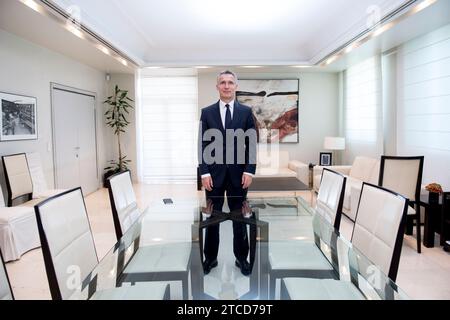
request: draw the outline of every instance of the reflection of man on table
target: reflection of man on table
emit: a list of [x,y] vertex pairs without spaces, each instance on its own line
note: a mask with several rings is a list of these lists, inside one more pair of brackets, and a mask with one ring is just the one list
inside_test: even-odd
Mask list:
[[[237,77],[232,71],[223,71],[218,75],[216,88],[219,92],[220,99],[217,103],[202,109],[201,118],[201,130],[200,139],[201,144],[200,171],[202,178],[202,184],[206,191],[206,197],[212,201],[214,210],[221,211],[224,203],[224,194],[227,193],[227,201],[230,211],[241,210],[246,193],[256,169],[256,131],[251,108],[240,104],[235,99],[235,94],[237,87]],[[236,265],[244,275],[250,274],[251,268],[247,260],[249,250],[247,230],[245,224],[233,222],[233,249],[236,260]],[[219,224],[207,228],[204,248],[205,260],[203,266],[205,274],[209,273],[211,269],[217,266],[217,257],[219,245]]]

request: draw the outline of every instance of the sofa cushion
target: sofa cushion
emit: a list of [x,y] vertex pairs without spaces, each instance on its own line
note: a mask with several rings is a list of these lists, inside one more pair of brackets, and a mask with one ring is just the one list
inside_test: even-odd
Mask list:
[[276,178],[285,177],[297,177],[297,172],[287,168],[257,168],[255,175],[255,178],[262,177],[272,177]]
[[369,181],[372,174],[372,171],[377,162],[377,160],[376,159],[365,157],[359,156],[355,158],[355,159],[351,169],[350,172],[349,176],[363,181]]
[[373,184],[378,185],[379,176],[380,168],[380,162],[378,159],[373,167],[371,174],[368,181],[365,181]]

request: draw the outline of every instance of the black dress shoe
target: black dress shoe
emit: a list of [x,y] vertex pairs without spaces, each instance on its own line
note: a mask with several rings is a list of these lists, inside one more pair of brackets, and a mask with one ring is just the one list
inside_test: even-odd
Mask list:
[[209,274],[212,268],[216,267],[218,264],[217,259],[211,260],[206,259],[203,263],[204,274]]
[[241,273],[245,276],[247,276],[251,274],[251,266],[246,260],[242,260],[242,261],[237,260],[236,259],[235,264],[239,269],[240,267]]

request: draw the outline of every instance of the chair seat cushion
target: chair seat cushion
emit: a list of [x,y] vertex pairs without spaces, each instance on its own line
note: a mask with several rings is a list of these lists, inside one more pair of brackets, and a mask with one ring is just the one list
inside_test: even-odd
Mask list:
[[170,272],[185,271],[187,270],[190,257],[191,247],[191,243],[183,242],[178,243],[169,243],[162,245],[149,245],[138,249],[134,256],[126,267],[123,273],[141,273],[164,272]]
[[46,198],[54,196],[67,190],[65,189],[47,189],[49,190],[45,190],[37,192],[33,192],[33,198]]
[[269,248],[269,259],[272,270],[333,270],[332,266],[328,260],[314,243],[286,241],[282,241],[278,242],[270,243]]
[[291,278],[283,278],[282,280],[291,299],[294,300],[365,300],[364,296],[351,282],[328,279]]
[[32,207],[32,208],[36,205],[45,200],[46,199],[40,198],[36,198],[38,199],[33,199],[24,203],[23,203],[18,206],[23,207]]
[[91,300],[162,300],[166,298],[166,291],[169,285],[165,283],[153,282],[149,282],[145,283],[141,282],[142,283],[136,283],[136,285],[130,286],[125,286],[104,290],[97,291],[92,295]]

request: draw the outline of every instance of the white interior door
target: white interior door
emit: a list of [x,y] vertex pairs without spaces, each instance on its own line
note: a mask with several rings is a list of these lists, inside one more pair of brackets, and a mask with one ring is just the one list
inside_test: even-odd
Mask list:
[[70,91],[56,87],[52,88],[53,103],[52,107],[53,111],[54,156],[55,162],[55,177],[56,187],[60,189],[67,189],[81,186],[84,194],[88,194],[98,189],[98,178],[96,144],[95,111],[95,97],[87,94]]

